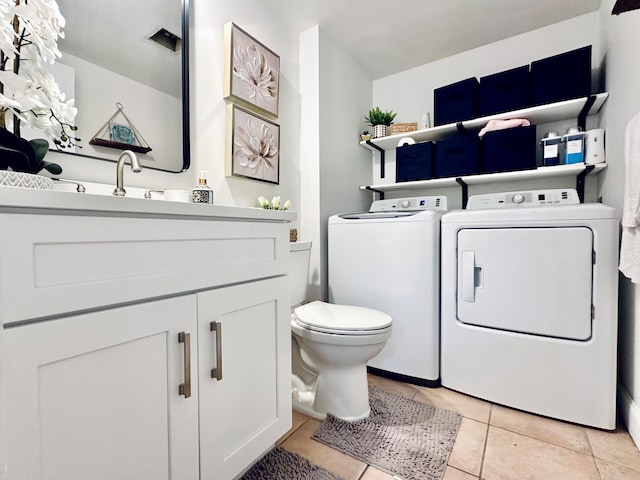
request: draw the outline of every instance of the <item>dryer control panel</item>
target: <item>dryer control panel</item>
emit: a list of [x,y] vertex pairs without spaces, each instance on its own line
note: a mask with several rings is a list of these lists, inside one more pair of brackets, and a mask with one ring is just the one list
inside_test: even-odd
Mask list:
[[373,202],[368,212],[408,211],[432,210],[441,211],[447,211],[447,196],[427,196],[425,197],[409,197],[393,199],[377,200]]
[[483,209],[506,208],[531,207],[544,206],[567,205],[579,204],[580,202],[576,189],[547,189],[545,190],[537,190],[506,192],[486,194],[474,195],[469,198],[467,206],[467,210]]

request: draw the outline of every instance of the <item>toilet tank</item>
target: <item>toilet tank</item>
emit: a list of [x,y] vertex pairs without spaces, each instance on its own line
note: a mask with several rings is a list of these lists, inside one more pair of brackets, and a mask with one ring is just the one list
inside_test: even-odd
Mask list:
[[310,257],[312,241],[304,241],[302,242],[290,242],[290,255],[289,278],[291,297],[291,306],[297,306],[302,304],[306,299],[307,294],[308,276]]

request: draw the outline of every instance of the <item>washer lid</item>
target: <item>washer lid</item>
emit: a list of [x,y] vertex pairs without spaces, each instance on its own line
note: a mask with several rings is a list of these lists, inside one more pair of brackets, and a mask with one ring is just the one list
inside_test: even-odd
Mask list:
[[353,334],[364,333],[372,333],[391,326],[392,320],[390,316],[382,312],[364,307],[331,304],[319,301],[315,301],[299,307],[295,309],[295,321],[303,327],[322,332],[333,333],[349,333]]

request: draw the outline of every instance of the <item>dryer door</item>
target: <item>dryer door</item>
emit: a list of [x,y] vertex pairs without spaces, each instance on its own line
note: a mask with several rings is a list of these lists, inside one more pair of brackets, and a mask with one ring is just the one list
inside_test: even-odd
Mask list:
[[593,260],[593,232],[585,227],[463,229],[458,232],[458,255],[457,312],[458,320],[466,324],[495,329],[567,339],[586,340],[591,337],[592,321],[591,317]]

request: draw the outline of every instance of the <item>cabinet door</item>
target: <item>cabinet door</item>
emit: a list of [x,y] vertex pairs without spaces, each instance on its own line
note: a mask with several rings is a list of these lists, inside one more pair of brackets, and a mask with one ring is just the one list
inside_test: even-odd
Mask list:
[[[202,480],[230,480],[261,456],[291,425],[291,404],[290,383],[291,375],[290,302],[287,276],[230,287],[198,294],[200,421],[200,455]],[[218,375],[218,379],[212,378],[212,368]]]
[[[6,415],[8,446],[8,480],[98,480],[131,479],[142,480],[179,479],[192,480],[198,478],[197,389],[196,374],[196,313],[195,296],[182,297],[86,314],[7,329],[2,336],[1,363],[4,375],[1,401]],[[179,395],[179,385],[184,382],[185,366],[189,361],[194,373],[190,398]],[[188,332],[193,343],[189,356],[185,357],[185,343],[178,343],[179,332]]]

